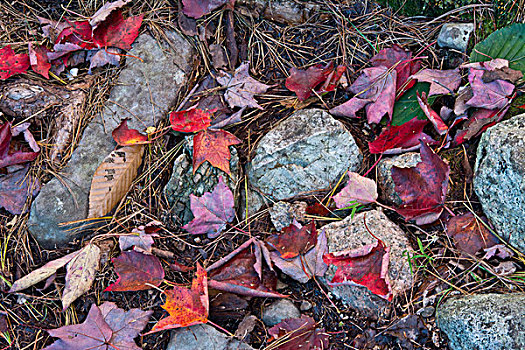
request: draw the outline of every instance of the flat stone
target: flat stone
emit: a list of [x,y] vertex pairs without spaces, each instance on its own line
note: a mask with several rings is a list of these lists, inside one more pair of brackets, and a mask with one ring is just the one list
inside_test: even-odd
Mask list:
[[279,299],[268,306],[264,307],[262,311],[262,316],[261,318],[264,324],[269,327],[273,326],[288,318],[297,318],[301,316],[300,310],[296,307],[292,301],[285,299]]
[[59,227],[59,223],[85,219],[87,215],[89,190],[94,172],[101,162],[116,146],[111,136],[112,129],[119,125],[121,118],[131,118],[127,125],[131,128],[143,130],[148,126],[156,125],[161,119],[165,118],[170,107],[175,102],[178,90],[186,81],[187,76],[191,70],[190,64],[193,56],[193,50],[188,42],[175,32],[165,32],[169,42],[158,43],[154,38],[147,34],[143,34],[137,38],[128,55],[139,57],[144,61],[128,57],[126,67],[122,70],[111,92],[102,114],[89,123],[78,146],[75,150],[67,166],[62,170],[60,179],[55,178],[45,185],[32,205],[28,228],[38,242],[45,248],[50,248],[67,243],[85,233],[87,227],[71,225]]
[[260,199],[249,198],[265,196],[275,201],[287,199],[300,195],[329,188],[336,183],[347,170],[356,171],[361,164],[362,156],[352,136],[341,123],[321,109],[299,110],[282,122],[264,136],[257,144],[252,161],[248,164],[247,169],[249,184],[255,189],[248,196],[249,201],[258,203],[251,206],[249,211],[253,213],[254,208],[264,202]]
[[397,205],[401,205],[402,201],[395,190],[395,184],[391,175],[391,170],[394,165],[401,168],[408,168],[415,167],[421,160],[420,153],[410,152],[381,160],[377,166],[377,181],[380,192],[380,197],[383,201]]
[[439,306],[436,313],[437,324],[441,331],[445,333],[449,340],[449,346],[451,350],[512,350],[525,349],[525,293],[513,293],[504,295],[500,294],[489,294],[454,297]]
[[[381,210],[372,210],[355,214],[353,219],[349,216],[343,220],[323,226],[327,237],[329,253],[358,249],[366,245],[376,242],[375,238],[370,234],[364,224],[365,220],[369,230],[377,237],[383,241],[386,246],[390,247],[390,258],[388,274],[393,294],[395,296],[403,293],[411,287],[414,281],[407,258],[407,253],[413,256],[414,252],[405,234],[398,226],[388,219]],[[372,293],[365,287],[350,285],[340,285],[330,286],[327,282],[333,278],[336,268],[331,265],[321,281],[329,288],[332,293],[346,304],[367,317],[376,318],[383,316],[388,313],[390,306],[388,301]]]
[[442,27],[437,40],[438,45],[443,48],[448,48],[455,49],[462,52],[466,52],[470,35],[474,29],[474,23],[445,23]]
[[292,204],[287,202],[276,202],[273,206],[269,211],[271,220],[273,224],[277,231],[281,231],[282,229],[291,225],[295,220],[299,222],[304,222],[307,205],[307,202],[297,202]]
[[253,348],[247,344],[233,338],[228,337],[227,335],[220,332],[210,325],[204,324],[200,324],[194,326],[175,329],[171,333],[170,341],[166,350],[253,350]]
[[520,251],[525,253],[525,127],[525,114],[521,114],[506,121],[501,122],[490,128],[482,135],[477,151],[477,157],[474,172],[474,189],[479,198],[485,213],[500,236]]
[[[164,189],[164,193],[170,205],[169,215],[171,220],[175,223],[181,225],[185,225],[194,218],[190,205],[190,194],[200,197],[206,192],[212,191],[218,183],[220,175],[233,193],[235,193],[239,175],[239,161],[236,149],[232,146],[229,147],[231,155],[230,164],[231,176],[219,169],[212,166],[207,162],[203,163],[193,175],[192,157],[193,149],[193,136],[187,136],[184,143],[183,152],[174,161],[172,174]],[[234,199],[237,200],[238,196],[234,195]]]

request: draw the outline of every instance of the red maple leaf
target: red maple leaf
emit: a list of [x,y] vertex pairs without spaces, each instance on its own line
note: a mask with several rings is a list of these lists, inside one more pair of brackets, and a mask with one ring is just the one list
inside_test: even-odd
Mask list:
[[406,168],[392,167],[392,178],[395,184],[395,189],[402,201],[402,205],[395,210],[407,220],[415,220],[416,224],[420,225],[432,223],[439,218],[444,207],[445,198],[447,193],[450,168],[447,162],[444,161],[436,154],[423,142],[421,142],[420,155],[421,153],[421,162],[412,168]]
[[299,69],[293,67],[290,69],[289,76],[286,80],[285,85],[288,89],[295,92],[299,100],[303,101],[309,98],[317,86],[318,88],[323,82],[322,92],[334,90],[339,80],[346,69],[344,66],[338,66],[336,70],[333,67],[333,62],[331,62],[325,66],[319,64],[312,66],[305,70]]
[[421,140],[429,144],[434,144],[435,142],[431,137],[423,132],[423,128],[428,124],[428,120],[419,120],[417,117],[399,126],[389,126],[372,142],[368,142],[370,153],[375,154],[383,153],[386,154],[397,154],[418,149],[420,145],[419,141]]
[[29,55],[31,67],[34,71],[48,79],[49,79],[49,70],[51,67],[51,63],[49,63],[47,53],[51,51],[46,46],[42,45],[35,46],[31,43],[29,43]]
[[69,26],[62,30],[62,31],[58,36],[54,44],[63,44],[68,43],[77,45],[84,49],[88,50],[92,49],[96,47],[93,41],[92,32],[93,30],[89,22],[90,21],[68,21]]
[[441,135],[445,134],[448,130],[448,126],[444,123],[440,116],[432,109],[428,102],[427,97],[425,92],[422,92],[420,96],[418,92],[416,92],[416,96],[419,104],[421,108],[427,117],[433,125],[436,131]]
[[134,251],[126,251],[121,253],[121,255],[112,259],[118,277],[117,281],[107,287],[104,291],[131,291],[146,290],[152,288],[150,285],[159,286],[162,282],[164,278],[164,271],[160,262],[156,256],[141,253]]
[[287,319],[270,328],[267,332],[273,337],[268,341],[272,344],[268,347],[278,350],[295,350],[299,349],[304,350],[314,350],[329,349],[329,334],[325,333],[324,327],[323,329],[316,328],[317,325],[314,319],[309,316],[303,315],[299,318],[293,318]]
[[137,129],[129,129],[127,125],[128,118],[122,120],[119,126],[112,131],[112,136],[116,143],[121,146],[125,146],[145,144],[152,142],[148,140],[148,136],[140,133]]
[[234,135],[222,129],[216,130],[208,129],[200,132],[193,138],[193,171],[194,175],[200,165],[207,161],[213,166],[220,169],[231,176],[229,161],[231,157],[229,146],[241,143],[241,141]]
[[195,132],[201,131],[206,129],[210,126],[213,113],[217,111],[217,107],[211,110],[204,110],[196,108],[177,112],[175,111],[170,113],[169,117],[171,125],[173,130],[186,133]]
[[278,251],[283,259],[290,259],[305,253],[316,245],[317,239],[317,231],[313,219],[310,224],[302,227],[296,222],[284,228],[280,234],[274,234],[267,239],[267,243],[269,244]]
[[388,276],[389,256],[389,248],[385,246],[381,240],[377,240],[374,244],[370,244],[356,249],[333,253],[326,254],[322,257],[326,264],[332,264],[338,267],[335,274],[330,283],[333,284],[347,284],[364,286],[373,293],[388,300],[392,298],[391,288]]
[[116,47],[125,50],[131,49],[131,45],[138,36],[144,15],[143,14],[125,19],[122,14],[122,10],[115,10],[101,23],[96,28],[93,33],[93,40],[97,47],[101,48],[106,47]]
[[30,65],[29,55],[25,54],[15,54],[10,45],[8,45],[1,49],[0,50],[0,80],[4,80],[14,75],[26,72]]
[[174,289],[165,291],[166,301],[162,306],[169,314],[169,316],[160,320],[148,334],[163,330],[189,326],[208,322],[209,304],[207,274],[205,270],[197,263],[197,268],[196,277],[193,279],[191,289],[183,287],[174,287]]

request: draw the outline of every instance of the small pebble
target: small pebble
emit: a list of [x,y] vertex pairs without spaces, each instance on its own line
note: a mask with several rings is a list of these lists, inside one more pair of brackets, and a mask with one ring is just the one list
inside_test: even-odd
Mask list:
[[312,303],[311,303],[307,301],[303,301],[300,306],[300,310],[303,311],[307,311],[311,309],[312,307]]
[[429,306],[422,308],[417,311],[416,314],[420,315],[422,317],[426,318],[430,317],[434,314],[435,310],[436,309],[432,306]]

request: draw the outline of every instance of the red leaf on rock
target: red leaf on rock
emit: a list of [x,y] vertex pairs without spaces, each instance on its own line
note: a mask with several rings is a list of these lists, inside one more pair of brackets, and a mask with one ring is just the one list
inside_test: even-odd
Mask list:
[[116,47],[125,50],[131,49],[131,45],[135,40],[137,38],[144,15],[140,15],[124,19],[121,10],[115,10],[101,23],[98,26],[93,32],[93,41],[99,48],[106,47]]
[[349,90],[356,95],[348,101],[330,110],[330,113],[337,116],[356,118],[356,112],[366,106],[366,113],[369,124],[374,123],[379,123],[386,113],[391,120],[396,94],[396,80],[397,74],[395,70],[391,71],[387,68],[382,66],[380,67],[374,67],[365,69],[352,85]]
[[392,298],[391,288],[388,276],[389,256],[389,248],[385,246],[382,241],[377,240],[375,244],[370,244],[357,249],[325,254],[323,258],[325,263],[334,265],[338,267],[335,274],[330,283],[333,284],[347,284],[364,286],[373,293],[388,300]]
[[[20,147],[11,147],[12,145],[11,141],[13,136],[12,128],[10,123],[6,123],[0,126],[0,168],[12,165],[20,164],[34,160],[38,156],[39,152],[26,152],[18,148]],[[26,131],[29,125],[28,122],[25,127]]]
[[42,45],[35,46],[31,43],[29,43],[29,55],[31,67],[33,70],[48,79],[49,79],[49,69],[52,67],[48,60],[47,53],[51,51],[46,46]]
[[156,256],[149,255],[134,251],[126,251],[121,253],[121,255],[112,259],[116,272],[119,276],[116,282],[107,287],[104,291],[131,291],[146,290],[152,288],[149,284],[156,286],[159,286],[162,282],[164,278],[164,271],[160,262]]
[[229,161],[231,157],[229,146],[241,143],[241,141],[234,135],[222,129],[216,130],[209,129],[200,132],[193,138],[193,171],[194,175],[200,165],[207,161],[213,166],[220,169],[231,176]]
[[128,118],[122,120],[119,126],[113,130],[112,135],[113,138],[118,145],[123,146],[138,145],[150,143],[152,141],[148,141],[148,136],[140,133],[137,129],[129,129],[127,125]]
[[462,255],[474,255],[479,251],[496,245],[499,241],[484,224],[477,220],[473,213],[469,213],[459,216],[455,216],[450,218],[447,223],[447,235],[453,238],[456,246],[462,253]]
[[193,279],[191,289],[183,287],[175,287],[174,289],[165,291],[166,301],[162,306],[169,314],[169,316],[160,320],[148,334],[163,330],[189,326],[208,322],[209,307],[207,273],[199,264],[197,264],[197,268],[196,277]]
[[319,64],[312,66],[305,70],[299,69],[292,67],[289,74],[290,74],[285,83],[286,88],[295,92],[299,100],[303,101],[307,99],[312,95],[312,91],[322,83],[327,82],[326,86],[323,86],[322,90],[327,91],[333,91],[337,83],[347,67],[339,66],[335,71],[333,67],[333,62],[331,62],[325,66]]
[[229,254],[207,268],[210,277],[209,286],[212,288],[228,292],[247,296],[260,297],[286,297],[274,291],[277,283],[277,277],[271,266],[270,254],[264,244],[253,237],[247,241]]
[[219,181],[217,185],[212,192],[205,192],[200,198],[190,193],[190,202],[192,212],[195,218],[190,222],[182,227],[184,229],[193,234],[208,234],[208,238],[216,238],[226,227],[228,222],[231,222],[235,216],[233,193],[231,191],[220,176]]
[[383,153],[386,154],[397,154],[415,150],[420,147],[420,140],[429,144],[434,144],[435,142],[431,137],[423,132],[425,125],[428,124],[428,120],[420,120],[416,117],[404,124],[397,126],[389,126],[372,142],[368,142],[370,153],[375,154]]
[[377,190],[377,186],[374,180],[362,176],[356,173],[348,171],[347,176],[348,174],[348,180],[347,184],[338,194],[333,197],[337,208],[341,209],[350,206],[356,202],[362,204],[367,204],[375,202],[378,196]]
[[276,350],[295,350],[299,349],[304,350],[314,350],[329,349],[329,334],[325,333],[324,327],[323,329],[316,328],[317,324],[313,318],[309,316],[304,315],[299,318],[293,318],[287,319],[270,328],[268,332],[272,337],[269,342],[275,341],[280,344],[274,346],[272,342],[269,347]]
[[313,219],[310,224],[302,227],[299,223],[295,222],[284,228],[280,234],[274,234],[267,239],[267,243],[269,244],[278,251],[283,259],[290,259],[306,252],[315,246],[317,239],[317,231]]
[[395,190],[403,202],[403,204],[395,210],[407,220],[415,220],[416,224],[421,225],[431,223],[438,219],[442,212],[448,187],[448,183],[450,170],[448,163],[444,161],[428,147],[425,143],[421,142],[420,152],[422,161],[413,168],[406,168],[392,167],[392,178],[395,184]]
[[39,179],[27,175],[30,166],[25,167],[12,173],[5,175],[0,175],[0,208],[4,208],[12,214],[17,215],[25,213],[29,208],[25,207],[28,197],[36,196],[40,190],[41,186]]
[[0,50],[0,80],[4,80],[14,75],[24,73],[29,68],[30,64],[29,56],[26,54],[15,54],[10,45],[8,45],[1,49]]
[[228,2],[228,0],[183,0],[183,12],[186,16],[191,17],[197,19],[212,12],[214,10]]
[[421,97],[417,91],[416,96],[419,104],[421,108],[427,117],[431,122],[437,132],[441,135],[445,134],[448,130],[448,126],[444,123],[440,116],[432,109],[428,102],[427,97],[425,92],[421,92]]
[[171,125],[173,130],[186,133],[195,132],[201,131],[206,129],[210,126],[213,113],[217,111],[217,107],[211,110],[204,110],[195,108],[188,110],[171,112],[169,116]]
[[426,82],[430,83],[429,97],[433,95],[442,94],[450,94],[450,91],[454,92],[458,89],[461,83],[461,75],[458,69],[448,70],[423,69],[423,70],[413,75],[412,79],[418,80],[420,82]]

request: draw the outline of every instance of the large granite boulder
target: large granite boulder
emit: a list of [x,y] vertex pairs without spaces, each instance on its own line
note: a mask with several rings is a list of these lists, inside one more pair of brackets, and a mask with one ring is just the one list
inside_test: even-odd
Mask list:
[[111,91],[102,114],[95,117],[86,128],[81,141],[75,150],[68,164],[61,173],[60,179],[56,178],[46,184],[32,205],[28,228],[31,233],[43,247],[50,248],[67,243],[79,236],[86,230],[86,225],[59,226],[59,223],[85,219],[87,215],[89,190],[94,172],[101,162],[116,146],[111,136],[111,132],[120,122],[121,118],[132,118],[128,123],[129,127],[141,130],[154,125],[164,117],[175,101],[179,89],[186,81],[191,69],[193,50],[189,43],[181,36],[175,32],[166,32],[167,42],[160,43],[148,34],[143,34],[137,38],[128,54],[143,59],[128,58],[126,66],[121,72]]
[[446,334],[449,340],[449,346],[451,350],[512,350],[525,349],[525,293],[514,293],[505,295],[497,294],[489,294],[453,297],[438,307],[436,314],[437,323],[440,330]]
[[490,128],[482,135],[477,152],[477,157],[474,172],[474,188],[482,205],[484,211],[500,236],[522,252],[525,252],[525,114],[521,114]]
[[170,341],[166,350],[253,350],[253,348],[247,344],[231,338],[225,334],[206,324],[200,324],[195,326],[179,328],[172,331]]

